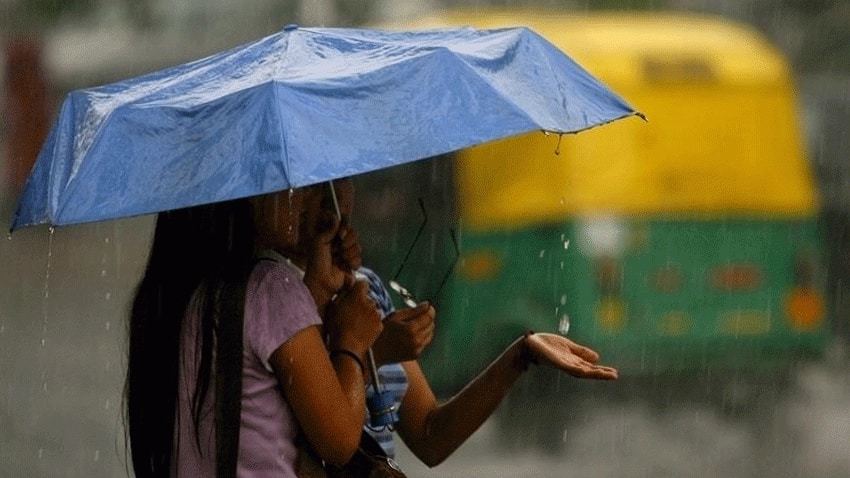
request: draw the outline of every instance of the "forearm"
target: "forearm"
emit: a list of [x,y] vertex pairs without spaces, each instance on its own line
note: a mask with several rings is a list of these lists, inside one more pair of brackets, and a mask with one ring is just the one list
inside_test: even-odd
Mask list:
[[[363,358],[358,356],[356,359],[347,353],[348,351],[344,353],[337,350],[331,350],[331,361],[346,399],[347,404],[350,408],[352,414],[358,418],[358,424],[361,425],[365,422],[365,415],[366,405],[365,401],[366,369],[364,366]],[[350,353],[357,355],[355,352]]]
[[429,466],[435,466],[443,461],[470,437],[492,414],[512,387],[528,366],[524,351],[523,337],[514,342],[482,372],[460,391],[447,401],[434,407],[425,417],[424,424],[414,435],[412,447],[419,458]]

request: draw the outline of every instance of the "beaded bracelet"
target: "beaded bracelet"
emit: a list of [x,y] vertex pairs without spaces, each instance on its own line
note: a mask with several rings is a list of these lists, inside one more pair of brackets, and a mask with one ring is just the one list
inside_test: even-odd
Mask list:
[[334,349],[329,352],[329,356],[332,357],[339,354],[345,355],[351,357],[356,362],[360,369],[361,373],[365,375],[365,367],[363,361],[353,352],[349,350],[345,349]]

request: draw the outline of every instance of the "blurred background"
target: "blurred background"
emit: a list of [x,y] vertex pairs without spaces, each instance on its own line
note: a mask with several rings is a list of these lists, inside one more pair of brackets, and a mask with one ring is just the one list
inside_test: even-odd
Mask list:
[[[750,477],[850,477],[850,28],[850,4],[842,0],[409,1],[405,0],[0,0],[0,108],[0,219],[8,226],[19,194],[63,97],[71,90],[106,83],[199,58],[279,30],[286,24],[418,28],[465,24],[480,27],[527,25],[552,41],[649,117],[646,123],[636,117],[572,136],[512,139],[358,178],[356,220],[368,265],[438,306],[438,335],[421,362],[437,393],[447,398],[525,329],[563,333],[602,352],[603,361],[622,370],[618,383],[586,383],[537,369],[526,375],[488,423],[445,464],[429,471],[403,448],[398,459],[411,476]],[[143,217],[87,225],[20,229],[0,243],[0,476],[132,476],[125,451],[122,404],[127,305],[146,258],[154,218]]]

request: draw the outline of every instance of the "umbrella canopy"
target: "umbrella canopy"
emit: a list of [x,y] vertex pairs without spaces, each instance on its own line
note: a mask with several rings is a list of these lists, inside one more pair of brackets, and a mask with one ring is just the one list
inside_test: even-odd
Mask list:
[[384,168],[535,130],[569,134],[637,113],[632,108],[548,41],[526,28],[481,31],[469,28],[406,32],[288,26],[279,33],[200,60],[112,84],[72,92],[66,99],[23,191],[11,229],[37,224],[64,225],[139,215],[294,188]]

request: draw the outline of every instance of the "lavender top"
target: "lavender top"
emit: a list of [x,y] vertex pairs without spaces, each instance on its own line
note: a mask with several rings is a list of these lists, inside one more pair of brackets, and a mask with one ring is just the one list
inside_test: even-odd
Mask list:
[[[295,477],[294,465],[298,450],[294,444],[297,428],[292,412],[281,393],[279,383],[269,364],[269,358],[276,349],[301,330],[321,323],[314,300],[303,283],[298,270],[289,264],[263,260],[252,271],[247,286],[244,320],[243,363],[243,384],[239,456],[237,473],[240,478],[269,477]],[[182,357],[179,373],[179,399],[172,476],[187,477],[215,477],[215,462],[214,389],[207,395],[200,424],[200,451],[197,444],[191,409],[192,397],[196,380],[196,337],[199,317],[196,308],[191,308],[184,326],[182,341]]]

